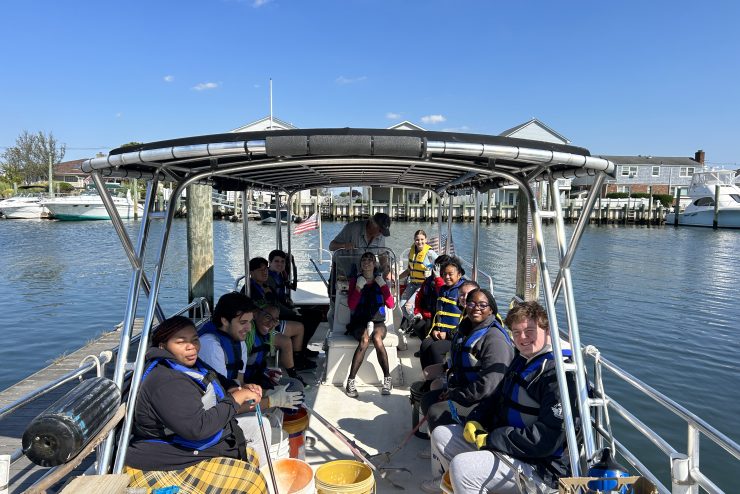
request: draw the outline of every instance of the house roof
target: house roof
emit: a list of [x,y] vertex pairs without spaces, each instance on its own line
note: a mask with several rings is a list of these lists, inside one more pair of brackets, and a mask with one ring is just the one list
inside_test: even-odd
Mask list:
[[427,129],[425,129],[407,120],[402,121],[392,126],[388,127],[388,129],[403,130],[418,130],[423,131]]
[[625,156],[601,155],[599,156],[610,161],[617,165],[651,165],[674,166],[687,166],[700,167],[703,165],[691,157],[672,157],[650,156]]
[[54,165],[54,174],[59,175],[86,175],[87,173],[81,170],[81,165],[87,159],[80,159],[76,160],[68,161]]
[[506,137],[524,137],[514,135],[519,133],[529,126],[538,126],[556,138],[564,144],[569,144],[571,141],[561,134],[560,134],[536,118],[532,118],[531,120],[501,132],[499,135]]
[[269,128],[270,116],[267,116],[237,128],[230,131],[231,132],[242,132],[266,130],[283,130],[296,129],[297,127],[287,122],[273,116],[272,119],[272,129]]
[[584,148],[548,142],[485,135],[411,130],[336,128],[332,129],[300,129],[216,134],[156,142],[112,150],[108,157],[95,158],[84,162],[83,171],[97,170],[103,176],[150,178],[155,176],[161,180],[182,183],[204,183],[220,190],[277,190],[289,193],[305,189],[329,186],[400,186],[454,193],[472,187],[485,191],[518,180],[543,180],[548,171],[557,178],[592,175],[602,171],[613,175],[616,169],[610,161],[594,157]]

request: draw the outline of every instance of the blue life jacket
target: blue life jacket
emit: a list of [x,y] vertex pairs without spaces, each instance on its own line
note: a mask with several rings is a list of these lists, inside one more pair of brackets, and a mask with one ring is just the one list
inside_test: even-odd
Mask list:
[[286,289],[287,283],[283,278],[281,273],[272,270],[268,270],[269,275],[275,283],[276,289],[276,293],[278,300],[283,301],[287,298],[287,293]]
[[239,373],[244,367],[241,342],[233,340],[231,336],[218,329],[213,322],[208,321],[198,332],[198,336],[202,336],[206,334],[211,334],[217,336],[220,345],[224,353],[226,366],[226,377],[230,379],[237,379]]
[[[554,360],[554,355],[551,351],[540,355],[528,362],[524,357],[519,356],[514,359],[504,380],[502,390],[504,401],[503,405],[506,411],[506,420],[508,425],[515,427],[522,428],[536,421],[539,415],[540,406],[527,392],[528,387],[539,378],[548,362]],[[572,357],[572,351],[568,349],[562,349],[563,357]]]
[[[177,362],[169,359],[160,358],[155,360],[147,367],[142,376],[142,383],[149,373],[159,364],[165,364],[174,370],[184,374],[198,385],[202,390],[203,394],[202,401],[204,404],[204,409],[209,409],[224,398],[226,393],[219,381],[215,377],[214,373],[203,367],[200,361],[196,361],[195,368],[188,368]],[[224,431],[222,430],[207,438],[195,441],[186,439],[165,428],[164,432],[169,435],[167,439],[148,439],[144,441],[159,442],[178,445],[198,451],[206,449],[218,443],[221,439]]]
[[244,373],[244,382],[260,384],[262,380],[263,373],[267,365],[267,356],[270,350],[270,334],[262,335],[253,327],[254,335],[254,343],[249,352],[247,363]]
[[360,327],[366,325],[369,321],[380,322],[385,321],[386,308],[385,303],[381,289],[376,282],[365,284],[360,293],[360,299],[357,306],[351,316],[350,327]]
[[436,312],[436,308],[438,295],[435,283],[436,277],[433,275],[426,278],[423,283],[421,288],[422,292],[422,296],[420,300],[420,308],[428,311],[433,314]]
[[437,301],[437,306],[433,325],[431,329],[433,331],[435,330],[449,333],[454,331],[457,327],[462,317],[462,309],[458,308],[457,301],[459,288],[466,280],[462,277],[457,283],[451,287],[445,285],[441,289]]
[[477,357],[477,350],[475,346],[487,333],[491,327],[494,327],[502,333],[507,343],[512,347],[512,342],[507,331],[501,326],[495,317],[491,324],[474,331],[469,336],[464,336],[458,332],[453,340],[450,353],[450,362],[449,367],[452,372],[453,380],[449,383],[454,386],[460,386],[468,384],[477,380],[481,369],[480,363]]

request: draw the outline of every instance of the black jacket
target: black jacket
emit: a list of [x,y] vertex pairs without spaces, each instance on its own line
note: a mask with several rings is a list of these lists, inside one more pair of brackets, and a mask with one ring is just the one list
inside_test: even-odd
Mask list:
[[[135,409],[133,435],[126,455],[126,465],[145,471],[157,470],[161,471],[180,470],[206,459],[217,457],[245,458],[245,443],[243,434],[235,419],[239,406],[227,391],[222,400],[208,410],[204,409],[201,399],[204,393],[199,385],[186,375],[161,362],[150,371],[141,386]],[[224,431],[220,441],[209,448],[194,453],[193,449],[170,443],[149,440],[168,440],[173,432],[188,440],[203,440],[222,430]],[[150,348],[147,353],[147,368],[154,359],[160,358],[175,359],[170,352],[157,348]],[[238,385],[212,371],[225,391]],[[210,368],[199,360],[204,367]]]
[[[455,372],[462,372],[458,369],[450,369],[451,375],[448,398],[466,407],[472,406],[494,392],[498,387],[503,378],[514,355],[514,349],[499,329],[492,325],[495,316],[491,316],[473,329],[472,322],[465,317],[458,327],[457,333],[453,338],[453,342],[457,339],[458,335],[465,336],[482,327],[490,326],[486,334],[475,343],[472,350],[478,360],[481,369],[477,379],[472,382],[465,382],[464,378],[458,381],[455,377]],[[462,383],[457,386],[456,381]]]
[[[570,468],[563,455],[567,451],[564,420],[554,360],[544,361],[541,368],[527,387],[527,394],[539,405],[536,419],[528,425],[521,427],[511,426],[508,414],[514,411],[504,395],[513,383],[519,373],[515,370],[527,360],[517,352],[502,383],[494,394],[484,400],[468,415],[467,420],[479,422],[489,433],[484,448],[502,452],[512,457],[533,465],[538,474],[550,485],[557,485],[557,478],[570,475]],[[577,411],[577,405],[574,401],[576,388],[573,374],[568,371],[567,375],[572,411]]]

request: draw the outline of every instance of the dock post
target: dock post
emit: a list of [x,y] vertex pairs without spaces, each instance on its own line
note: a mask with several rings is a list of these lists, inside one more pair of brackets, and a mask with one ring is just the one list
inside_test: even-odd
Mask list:
[[487,206],[486,221],[486,225],[489,225],[491,221],[492,205],[491,206],[492,195],[492,191],[489,189],[487,192]]
[[[373,202],[372,189],[373,188],[369,187],[367,188],[368,192],[368,216],[370,219],[373,215]],[[364,214],[361,216],[364,217]]]
[[396,216],[394,218],[393,211],[393,187],[389,187],[389,194],[388,213],[389,217],[394,221],[395,221],[399,218]]
[[432,200],[431,205],[431,209],[430,213],[431,219],[431,223],[434,223],[435,221],[436,216],[435,212],[436,208],[436,195],[433,195],[431,199]]
[[354,212],[353,201],[354,203],[353,194],[353,190],[352,186],[350,186],[349,193],[348,213],[348,221],[351,222],[354,220]]
[[681,200],[681,189],[677,187],[676,190],[676,196],[674,208],[674,225],[676,228],[679,224],[680,198]]
[[205,297],[210,307],[213,307],[214,295],[214,271],[213,222],[212,189],[210,185],[188,185],[187,198],[187,240],[188,262],[188,302],[197,297]]
[[713,221],[713,229],[717,229],[718,227],[719,204],[720,190],[720,185],[716,183],[715,188],[714,208]]
[[601,198],[601,194],[599,194],[598,199],[598,211],[597,222],[598,226],[601,226],[602,222],[602,217],[603,213],[602,206]]

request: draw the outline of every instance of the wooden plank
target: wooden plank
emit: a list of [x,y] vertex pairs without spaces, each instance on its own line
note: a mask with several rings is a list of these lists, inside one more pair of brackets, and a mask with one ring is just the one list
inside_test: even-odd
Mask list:
[[103,493],[118,494],[123,493],[129,482],[129,476],[125,474],[111,475],[98,475],[82,476],[74,478],[61,492],[61,494],[96,494]]

